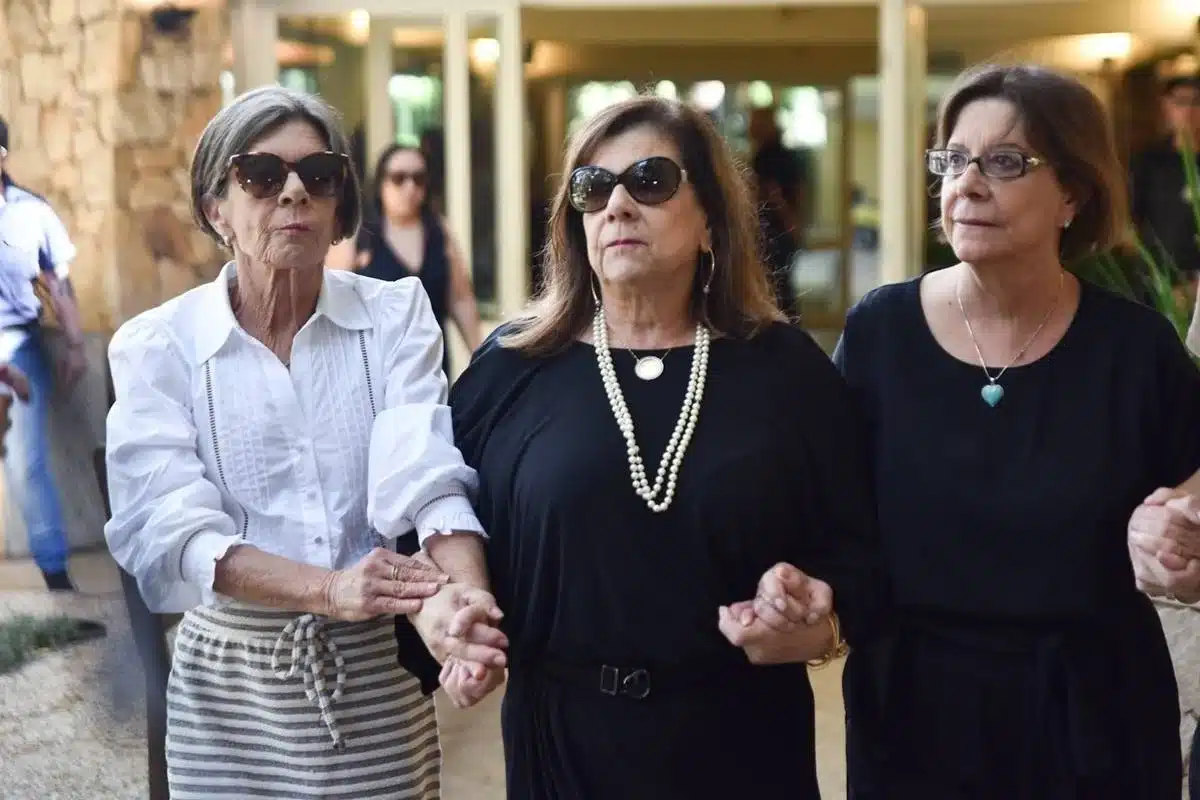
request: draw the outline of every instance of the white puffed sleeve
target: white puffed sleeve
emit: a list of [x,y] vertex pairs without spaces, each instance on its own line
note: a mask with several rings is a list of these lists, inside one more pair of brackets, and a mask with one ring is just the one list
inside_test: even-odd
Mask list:
[[422,543],[431,535],[453,531],[485,533],[471,505],[478,488],[478,478],[454,444],[451,414],[447,401],[448,387],[442,364],[443,338],[426,293],[417,279],[409,278],[382,285],[374,298],[376,325],[384,371],[382,403],[372,433],[369,455],[368,516],[373,527],[385,537],[394,538],[416,530]]
[[192,413],[190,367],[170,333],[154,321],[137,317],[118,330],[108,349],[116,400],[107,418],[106,458],[112,517],[104,528],[108,546],[119,565],[136,578],[148,607],[160,613],[183,611],[199,603],[202,589],[212,589],[216,563],[238,540],[235,523],[223,509],[218,488],[208,479],[197,449],[198,436]]

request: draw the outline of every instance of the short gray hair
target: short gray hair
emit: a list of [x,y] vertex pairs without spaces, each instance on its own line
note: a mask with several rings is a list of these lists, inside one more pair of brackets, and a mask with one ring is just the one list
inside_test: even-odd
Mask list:
[[[228,188],[229,158],[242,153],[286,123],[298,120],[311,124],[332,152],[349,155],[349,141],[342,128],[339,112],[318,96],[274,85],[252,90],[243,94],[222,110],[208,123],[197,144],[191,164],[191,199],[193,215],[200,229],[223,245],[222,239],[208,219],[204,207],[207,200],[223,198]],[[359,180],[352,164],[348,168],[348,177],[337,203],[337,238],[348,238],[356,235],[362,216],[362,200]]]

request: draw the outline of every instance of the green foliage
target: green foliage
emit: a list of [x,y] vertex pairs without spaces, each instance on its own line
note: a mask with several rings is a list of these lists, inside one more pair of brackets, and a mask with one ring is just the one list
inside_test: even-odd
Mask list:
[[11,672],[24,664],[40,651],[59,649],[94,637],[78,621],[62,615],[46,618],[36,618],[25,614],[0,622],[0,674]]
[[[1072,271],[1081,278],[1122,296],[1147,304],[1162,313],[1171,323],[1182,340],[1186,339],[1192,316],[1194,300],[1180,270],[1162,246],[1150,247],[1134,233],[1129,247],[1109,252],[1090,255],[1071,265]],[[1187,186],[1197,230],[1200,231],[1200,178],[1198,174],[1194,149],[1190,141],[1186,139],[1181,154]]]

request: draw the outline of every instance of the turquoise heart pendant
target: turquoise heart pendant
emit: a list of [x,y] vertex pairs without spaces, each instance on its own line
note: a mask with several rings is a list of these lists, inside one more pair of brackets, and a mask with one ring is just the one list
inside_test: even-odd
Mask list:
[[990,383],[982,388],[980,393],[982,398],[989,406],[994,407],[1000,402],[1004,395],[1004,391],[1003,387],[995,383]]

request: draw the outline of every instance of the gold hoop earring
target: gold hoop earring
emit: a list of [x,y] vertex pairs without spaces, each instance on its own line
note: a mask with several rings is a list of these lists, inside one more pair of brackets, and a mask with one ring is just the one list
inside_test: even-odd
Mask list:
[[715,260],[715,252],[710,249],[702,252],[708,253],[710,266],[709,275],[704,285],[702,290],[705,295],[709,294],[715,274],[716,265]]

